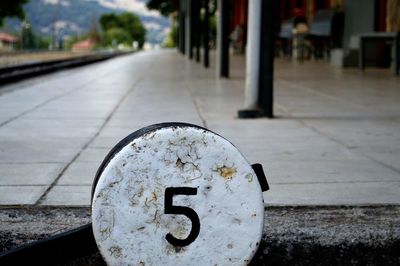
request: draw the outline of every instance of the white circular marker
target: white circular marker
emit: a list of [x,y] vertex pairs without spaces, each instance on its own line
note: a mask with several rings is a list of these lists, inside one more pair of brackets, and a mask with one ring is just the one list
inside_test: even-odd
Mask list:
[[92,220],[94,236],[101,253],[108,265],[248,265],[258,248],[263,231],[264,211],[262,192],[258,179],[250,164],[230,142],[215,133],[193,125],[178,123],[167,123],[154,125],[135,132],[120,142],[109,154],[98,171],[94,186],[92,205]]

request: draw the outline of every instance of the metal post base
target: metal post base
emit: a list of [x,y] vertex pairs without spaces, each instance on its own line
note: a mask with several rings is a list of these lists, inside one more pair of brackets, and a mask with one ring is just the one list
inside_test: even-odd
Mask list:
[[261,110],[257,109],[245,109],[243,110],[239,110],[238,113],[238,117],[242,119],[247,119],[258,118],[263,116],[263,112]]

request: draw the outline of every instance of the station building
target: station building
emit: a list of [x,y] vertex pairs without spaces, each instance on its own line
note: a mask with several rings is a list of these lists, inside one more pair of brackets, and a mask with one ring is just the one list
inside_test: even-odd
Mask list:
[[218,76],[229,78],[229,58],[232,53],[242,53],[246,58],[245,109],[238,112],[239,116],[244,118],[262,116],[273,117],[273,62],[275,57],[283,56],[296,60],[322,60],[341,67],[357,67],[362,71],[367,67],[386,67],[399,76],[400,54],[400,0],[267,0],[222,0],[212,1],[180,0],[178,14],[179,34],[178,47],[180,52],[192,59],[203,62],[205,67],[209,67],[210,29],[210,10],[216,9],[217,32],[216,41],[216,66]]

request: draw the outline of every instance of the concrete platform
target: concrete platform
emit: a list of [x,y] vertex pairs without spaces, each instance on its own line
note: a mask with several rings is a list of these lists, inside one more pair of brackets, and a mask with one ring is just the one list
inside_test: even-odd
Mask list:
[[[400,255],[398,251],[400,247],[400,206],[350,207],[345,208],[341,207],[324,206],[326,207],[271,207],[266,211],[264,232],[259,249],[250,265],[400,265]],[[8,250],[14,247],[36,240],[40,240],[83,225],[90,222],[90,207],[39,207],[11,208],[0,208],[0,252]],[[98,252],[89,249],[84,255],[75,256],[71,259],[65,259],[51,265],[106,265]],[[58,254],[68,254],[71,250],[57,249]],[[84,249],[88,249],[85,245]]]
[[0,205],[7,206],[14,205],[89,206],[91,184],[97,168],[108,151],[121,139],[130,133],[149,124],[170,121],[187,122],[204,126],[224,136],[236,145],[252,163],[259,162],[263,164],[272,189],[265,194],[266,206],[329,205],[367,205],[400,204],[400,79],[384,69],[367,69],[363,74],[357,70],[335,68],[323,62],[306,62],[302,65],[284,60],[276,60],[275,101],[276,119],[238,120],[235,115],[244,102],[244,57],[232,57],[232,77],[228,79],[215,79],[215,69],[206,69],[171,50],[139,53],[80,68],[63,71],[6,86],[0,87]]

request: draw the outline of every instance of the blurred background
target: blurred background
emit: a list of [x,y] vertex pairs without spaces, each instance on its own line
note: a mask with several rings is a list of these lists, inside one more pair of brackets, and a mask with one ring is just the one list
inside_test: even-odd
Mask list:
[[[175,47],[179,45],[178,27],[184,1],[133,0],[7,0],[1,2],[0,23],[0,67],[28,61],[57,59],[72,56],[69,52],[84,53],[108,49],[113,50],[157,49],[161,47]],[[398,0],[281,0],[274,12],[275,26],[275,55],[301,60],[323,59],[337,66],[350,67],[357,67],[359,63],[360,34],[398,32],[400,25],[400,5]],[[244,54],[247,41],[248,13],[248,0],[229,1],[229,37],[232,51]],[[373,35],[374,40],[365,44],[365,65],[375,67],[394,68],[394,59],[395,49],[390,35]],[[218,13],[216,0],[208,1],[209,45],[211,49],[216,48],[216,19]],[[201,23],[205,21],[204,6],[201,0],[199,6]]]
[[1,1],[0,8],[0,67],[2,66],[35,61],[59,59],[74,55],[70,52],[79,53],[88,53],[101,50],[135,50],[144,48],[149,49],[160,47],[166,39],[171,26],[170,19],[162,15],[158,12],[147,9],[146,1],[132,0],[118,0],[114,1],[104,0],[20,0],[10,1]]

